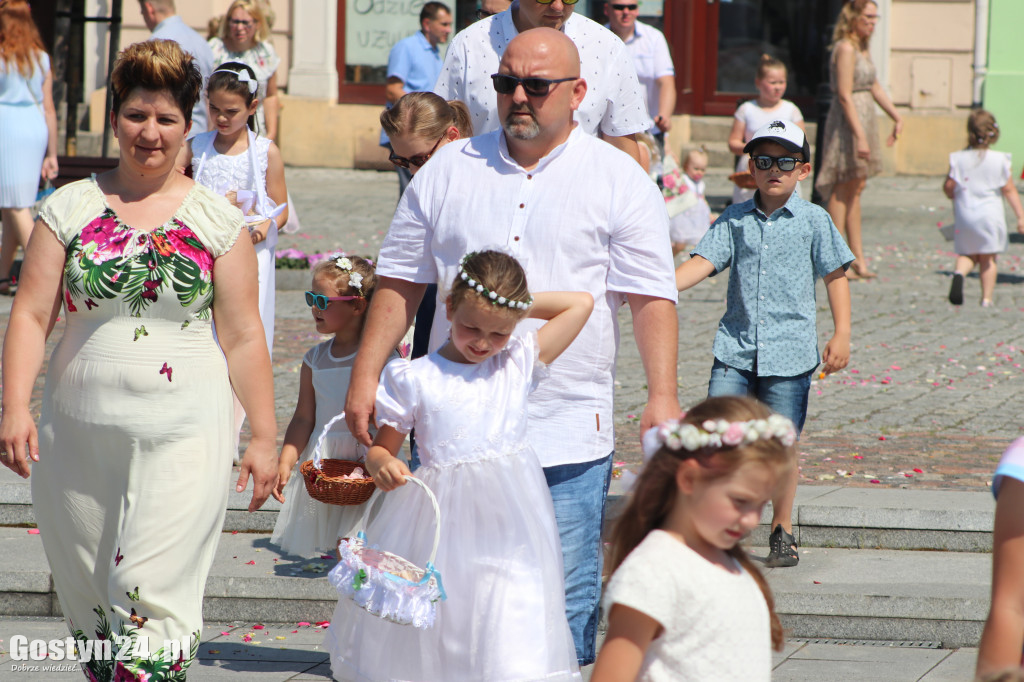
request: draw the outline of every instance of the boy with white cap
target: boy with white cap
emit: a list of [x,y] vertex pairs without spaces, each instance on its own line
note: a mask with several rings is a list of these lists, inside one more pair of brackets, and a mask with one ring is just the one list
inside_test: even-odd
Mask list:
[[[815,278],[824,279],[835,330],[820,359],[826,374],[845,368],[850,354],[850,295],[845,270],[855,258],[825,210],[796,196],[795,187],[811,173],[809,146],[802,129],[789,121],[773,121],[757,131],[743,150],[750,155],[749,168],[759,188],[752,199],[727,208],[699,242],[690,259],[676,269],[677,288],[682,291],[730,267],[726,309],[713,345],[714,358],[708,396],[751,395],[794,422],[799,432],[805,421],[811,377],[819,362],[816,327]],[[795,465],[791,476],[780,484],[773,498],[773,519],[766,567],[795,566],[798,562],[791,516],[799,474]]]

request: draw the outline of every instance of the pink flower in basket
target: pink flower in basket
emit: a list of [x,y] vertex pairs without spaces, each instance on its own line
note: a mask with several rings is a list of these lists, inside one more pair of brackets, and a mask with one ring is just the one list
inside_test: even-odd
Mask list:
[[666,174],[662,176],[662,183],[664,188],[668,189],[672,189],[676,187],[676,179],[671,175]]

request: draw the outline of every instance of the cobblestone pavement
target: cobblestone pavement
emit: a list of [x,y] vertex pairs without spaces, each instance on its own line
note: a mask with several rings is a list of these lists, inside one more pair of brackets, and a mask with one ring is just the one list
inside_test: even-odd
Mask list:
[[[967,489],[986,487],[1002,449],[1021,432],[1016,417],[1022,404],[1016,387],[1024,382],[1024,343],[1017,329],[1024,302],[1024,236],[1012,235],[1008,252],[1001,257],[995,308],[981,309],[977,276],[967,278],[965,306],[953,307],[945,300],[954,256],[938,232],[936,223],[952,221],[951,207],[940,191],[941,179],[936,177],[873,178],[864,195],[865,242],[870,266],[880,274],[877,280],[852,282],[853,338],[851,365],[841,373],[814,381],[801,451],[802,483],[817,483]],[[287,182],[302,222],[300,233],[282,236],[277,249],[293,247],[309,252],[339,249],[375,257],[395,205],[398,184],[392,172],[288,168]],[[680,296],[679,388],[682,405],[694,404],[706,394],[713,337],[724,309],[725,277],[710,279]],[[308,286],[306,277],[283,274],[279,283],[274,362],[279,430],[282,435],[293,410],[302,353],[318,340],[299,292]],[[644,374],[632,338],[628,309],[621,314],[622,340],[617,376],[617,459],[632,463],[640,460],[636,422],[644,404]],[[715,210],[720,210],[730,190],[722,173],[708,177],[709,197]],[[818,287],[820,345],[831,336],[831,319],[823,286]],[[0,301],[3,324],[11,302]]]

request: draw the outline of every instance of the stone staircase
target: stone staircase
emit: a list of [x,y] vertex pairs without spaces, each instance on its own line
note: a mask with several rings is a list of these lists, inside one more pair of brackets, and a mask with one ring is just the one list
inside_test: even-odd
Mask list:
[[[735,165],[735,157],[729,149],[727,142],[734,120],[731,116],[727,117],[717,116],[691,116],[689,120],[690,132],[690,140],[684,144],[684,148],[704,146],[709,156],[709,168],[732,172]],[[812,122],[806,122],[806,126],[813,153],[817,124]]]
[[[854,640],[895,640],[949,648],[976,645],[989,607],[990,555],[994,504],[988,492],[958,492],[818,486],[800,486],[796,500],[795,533],[801,546],[799,567],[765,570],[789,637]],[[283,554],[268,541],[280,506],[272,498],[259,513],[247,514],[248,495],[231,492],[225,527],[207,585],[204,612],[209,621],[289,622],[329,620],[337,597],[324,576],[334,562],[331,558],[306,558]],[[0,551],[6,569],[0,573],[0,616],[52,616],[60,613],[39,535],[30,533],[33,520],[28,483],[5,470],[0,475]],[[767,555],[768,509],[754,535],[752,553],[759,558]],[[614,480],[608,515],[613,517],[624,501],[618,482]]]

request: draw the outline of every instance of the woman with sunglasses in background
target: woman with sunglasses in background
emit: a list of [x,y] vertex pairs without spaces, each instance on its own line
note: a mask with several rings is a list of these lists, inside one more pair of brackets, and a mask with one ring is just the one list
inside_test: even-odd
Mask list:
[[219,35],[208,41],[213,52],[215,68],[227,62],[241,62],[248,65],[255,71],[259,88],[257,94],[259,104],[256,114],[257,132],[273,141],[277,142],[279,103],[276,72],[281,60],[270,41],[270,26],[264,3],[253,0],[234,0],[230,5],[219,28]]
[[[381,127],[390,139],[392,151],[388,159],[396,166],[407,169],[414,175],[440,148],[457,139],[472,137],[473,129],[468,108],[463,102],[455,100],[447,101],[432,92],[415,92],[404,95],[390,108],[380,114]],[[413,359],[425,354],[428,346],[431,324],[435,312],[436,285],[431,284],[425,293],[416,317],[412,354]]]
[[902,130],[902,119],[878,79],[868,51],[870,39],[879,20],[878,5],[872,0],[852,0],[844,4],[834,29],[830,73],[833,96],[825,126],[823,149],[819,150],[820,168],[815,179],[815,185],[823,198],[828,197],[827,211],[856,258],[847,273],[848,279],[871,279],[877,275],[869,270],[863,253],[861,233],[861,196],[868,178],[877,174],[882,170],[881,154],[874,106],[876,102],[895,123],[886,145],[893,146]]
[[[330,420],[343,411],[352,367],[360,341],[366,312],[377,281],[374,266],[370,261],[356,256],[339,256],[317,263],[312,272],[312,289],[305,292],[306,304],[310,306],[317,333],[332,337],[313,347],[305,354],[301,368],[298,402],[286,432],[280,458],[278,482],[273,494],[283,504],[271,540],[288,553],[308,557],[334,552],[338,538],[347,535],[362,512],[362,507],[330,505],[315,501],[308,494],[298,467],[312,457],[320,433]],[[322,457],[333,459],[360,460],[367,450],[357,442],[343,422],[339,422],[325,437],[321,450]]]

